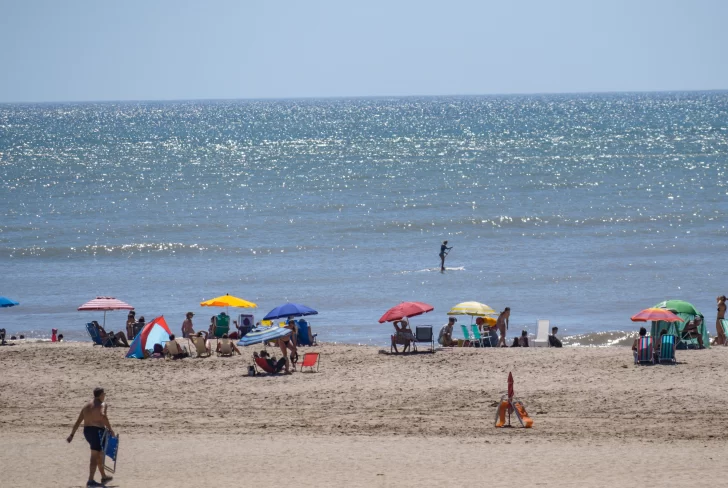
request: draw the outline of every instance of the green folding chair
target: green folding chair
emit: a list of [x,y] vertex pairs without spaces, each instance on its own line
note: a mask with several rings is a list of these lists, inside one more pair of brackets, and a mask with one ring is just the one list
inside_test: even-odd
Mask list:
[[469,345],[474,347],[474,339],[471,338],[466,325],[462,324],[461,323],[461,327],[464,337],[465,341],[467,341]]
[[676,337],[672,335],[666,334],[661,337],[659,361],[661,365],[666,363],[670,364],[676,364],[675,352],[676,346]]
[[471,324],[472,336],[473,334],[474,341],[478,343],[480,347],[484,347],[483,340],[484,340],[480,332],[479,328],[477,324]]

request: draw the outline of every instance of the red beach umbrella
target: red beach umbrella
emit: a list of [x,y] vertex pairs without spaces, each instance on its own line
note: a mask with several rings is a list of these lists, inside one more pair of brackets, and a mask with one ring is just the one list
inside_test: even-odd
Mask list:
[[80,306],[77,310],[82,311],[104,311],[104,328],[105,326],[106,311],[121,310],[134,310],[134,307],[114,297],[102,297],[100,296]]
[[648,308],[631,317],[631,320],[635,322],[661,321],[670,322],[682,322],[682,319],[668,310],[659,308]]
[[391,308],[379,319],[379,323],[390,322],[423,314],[434,310],[434,307],[428,304],[421,302],[403,302]]

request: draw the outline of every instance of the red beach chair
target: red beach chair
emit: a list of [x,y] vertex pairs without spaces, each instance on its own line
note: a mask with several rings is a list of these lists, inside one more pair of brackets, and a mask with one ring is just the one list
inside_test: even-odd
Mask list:
[[269,374],[276,374],[276,372],[268,363],[265,358],[258,357],[254,357],[255,365],[259,368],[263,370],[265,372]]
[[316,372],[318,372],[320,353],[305,353],[303,360],[300,366],[300,371],[303,372],[303,367],[309,367],[311,372],[313,372],[314,365],[316,368]]

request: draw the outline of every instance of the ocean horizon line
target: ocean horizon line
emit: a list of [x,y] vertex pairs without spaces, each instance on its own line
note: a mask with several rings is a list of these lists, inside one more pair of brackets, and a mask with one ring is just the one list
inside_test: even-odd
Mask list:
[[565,92],[520,92],[480,94],[475,93],[465,94],[421,94],[399,95],[352,95],[330,96],[299,96],[277,97],[253,97],[187,98],[149,99],[100,99],[80,100],[0,101],[0,106],[55,105],[96,104],[137,103],[179,103],[202,102],[239,102],[312,101],[345,100],[427,99],[448,98],[500,98],[509,97],[518,98],[523,97],[574,96],[637,95],[642,94],[663,95],[676,94],[723,93],[728,92],[728,88],[714,88],[712,89],[679,89],[657,90],[619,90],[593,91],[589,90]]

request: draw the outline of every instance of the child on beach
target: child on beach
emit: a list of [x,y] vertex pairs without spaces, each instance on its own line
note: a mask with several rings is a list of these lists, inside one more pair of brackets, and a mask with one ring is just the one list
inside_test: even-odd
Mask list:
[[[83,421],[84,427],[84,436],[90,447],[91,453],[89,468],[89,475],[86,487],[92,487],[100,486],[112,480],[113,476],[107,476],[104,469],[102,446],[101,442],[104,434],[108,431],[111,436],[115,435],[107,416],[107,407],[104,402],[105,398],[104,388],[96,387],[93,392],[94,398],[83,407],[76,422],[73,427],[72,432],[67,438],[67,442],[71,443],[77,430]],[[94,478],[97,468],[102,476],[101,483],[97,483]]]

